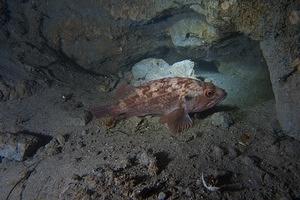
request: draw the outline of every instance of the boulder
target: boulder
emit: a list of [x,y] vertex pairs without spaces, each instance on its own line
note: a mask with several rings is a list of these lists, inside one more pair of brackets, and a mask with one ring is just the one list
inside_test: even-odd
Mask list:
[[40,146],[40,140],[38,137],[20,132],[18,133],[0,133],[0,157],[4,157],[11,160],[22,161],[28,157],[32,156],[35,152]]
[[295,138],[300,139],[300,105],[299,101],[300,97],[300,89],[299,91],[300,79],[299,72],[291,73],[293,69],[292,63],[293,61],[287,53],[293,42],[289,44],[284,43],[282,39],[282,41],[276,41],[272,39],[268,39],[261,42],[261,48],[269,68],[273,91],[275,96],[276,104],[277,117],[282,129],[289,135]]
[[[299,41],[300,37],[299,32],[300,34],[299,26],[292,21],[289,20],[289,16],[295,9],[300,8],[300,2],[296,2],[291,4],[284,8],[275,3],[271,9],[269,5],[267,12],[263,14],[266,15],[266,18],[271,18],[278,15],[278,13],[282,13],[279,17],[272,21],[274,27],[270,26],[267,26],[271,34],[266,35],[260,43],[260,47],[269,69],[272,86],[276,102],[277,117],[282,129],[289,135],[295,138],[300,139],[300,97],[300,92],[299,87],[300,83],[299,68],[299,43],[294,41]],[[271,29],[277,27],[277,30]]]
[[173,44],[178,47],[194,47],[209,44],[220,39],[220,37],[216,28],[206,22],[205,19],[201,18],[187,18],[181,20],[177,22],[171,27],[170,32]]
[[169,65],[168,63],[161,59],[152,58],[148,58],[141,61],[135,64],[132,68],[132,72],[134,80],[133,79],[133,84],[135,85],[152,80],[155,80],[167,77],[189,77],[193,78],[194,76],[194,62],[193,62],[189,60],[185,60],[178,62],[174,63],[173,65]]

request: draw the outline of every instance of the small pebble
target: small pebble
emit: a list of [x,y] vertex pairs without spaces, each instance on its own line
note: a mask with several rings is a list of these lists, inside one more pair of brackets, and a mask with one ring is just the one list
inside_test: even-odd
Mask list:
[[224,153],[223,149],[218,146],[214,146],[213,149],[213,153],[217,159],[221,159],[223,157],[225,153]]
[[215,126],[225,128],[229,128],[234,122],[230,114],[229,114],[225,112],[216,112],[218,113],[214,113],[210,118],[211,124]]
[[192,196],[192,192],[190,188],[186,188],[185,191],[186,196],[191,197]]
[[147,152],[145,151],[141,153],[138,157],[139,163],[143,165],[148,167],[148,173],[152,176],[156,176],[159,171],[157,160],[155,156],[150,152]]
[[224,1],[221,5],[221,8],[224,10],[228,10],[230,6],[230,3],[228,1]]
[[88,134],[88,131],[87,130],[83,130],[81,133],[82,136],[84,136]]
[[130,167],[132,163],[131,162],[129,158],[123,158],[123,160],[122,158],[118,164],[117,169],[124,169]]
[[64,136],[62,135],[58,135],[56,138],[57,142],[58,140],[59,145],[63,146],[64,145],[66,141]]
[[236,149],[233,147],[228,147],[227,151],[228,149],[228,156],[231,158],[235,158],[239,156],[240,152]]
[[167,196],[166,195],[164,192],[160,192],[158,195],[158,200],[165,200]]
[[292,25],[295,25],[300,23],[300,11],[296,10],[294,10],[290,12],[289,16],[289,20]]

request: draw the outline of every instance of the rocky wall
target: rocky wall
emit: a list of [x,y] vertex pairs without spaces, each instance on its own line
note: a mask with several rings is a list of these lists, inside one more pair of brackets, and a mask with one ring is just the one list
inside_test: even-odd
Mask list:
[[[300,2],[287,4],[283,7],[274,5],[271,16],[279,16],[273,19],[273,25],[268,34],[260,43],[261,49],[268,65],[271,80],[276,102],[277,116],[283,130],[292,136],[299,139],[300,137],[300,92],[299,88],[300,84],[300,78],[299,74],[300,64],[299,54],[300,56],[299,41],[300,25],[299,16]],[[282,16],[277,14],[282,12]]]

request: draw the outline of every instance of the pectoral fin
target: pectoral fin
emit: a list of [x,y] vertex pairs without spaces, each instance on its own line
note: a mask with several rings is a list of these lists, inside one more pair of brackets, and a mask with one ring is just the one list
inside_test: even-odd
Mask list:
[[163,124],[167,124],[168,127],[174,135],[181,132],[191,127],[192,125],[192,121],[188,114],[185,110],[184,108],[179,108],[165,115],[160,118],[160,122]]

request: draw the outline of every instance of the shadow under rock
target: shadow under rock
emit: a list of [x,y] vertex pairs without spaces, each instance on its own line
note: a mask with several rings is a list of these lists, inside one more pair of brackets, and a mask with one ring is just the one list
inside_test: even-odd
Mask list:
[[206,118],[211,115],[218,112],[231,112],[239,110],[239,108],[235,106],[224,105],[221,105],[214,107],[210,109],[206,110],[202,112],[196,113],[193,114],[193,116],[199,119],[203,119]]

